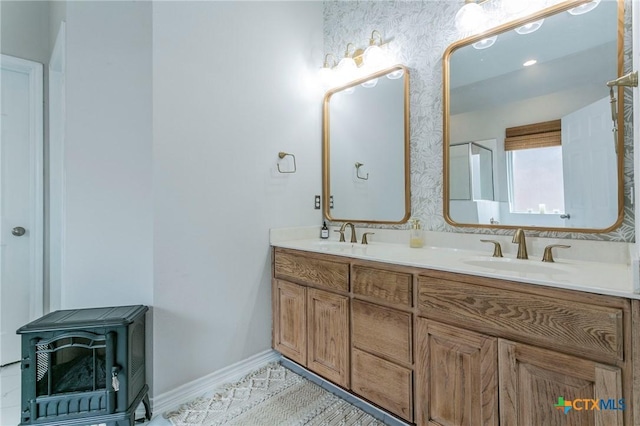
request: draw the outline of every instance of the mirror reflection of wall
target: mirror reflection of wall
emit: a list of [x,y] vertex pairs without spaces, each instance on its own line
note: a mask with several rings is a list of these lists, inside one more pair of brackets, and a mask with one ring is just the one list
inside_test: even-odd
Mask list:
[[499,203],[494,201],[494,170],[493,151],[496,145],[496,140],[488,140],[484,141],[470,142],[450,146],[450,166],[449,170],[451,210],[452,217],[461,218],[468,220],[493,223],[499,220]]
[[[327,171],[329,176],[328,191],[333,198],[333,206],[326,215],[332,220],[400,222],[408,218],[407,200],[408,196],[406,189],[408,173],[405,169],[406,141],[406,112],[408,73],[404,72],[403,78],[396,79],[388,78],[384,75],[366,80],[378,82],[373,86],[360,84],[330,92],[325,100],[325,121],[326,129],[325,150],[329,153]],[[397,66],[391,70],[398,71]]]

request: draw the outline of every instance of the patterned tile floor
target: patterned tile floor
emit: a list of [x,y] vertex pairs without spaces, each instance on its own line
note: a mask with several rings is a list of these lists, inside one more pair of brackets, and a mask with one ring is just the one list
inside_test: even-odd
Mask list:
[[[4,367],[0,367],[0,426],[17,426],[20,421],[20,366],[18,362]],[[371,410],[372,406],[361,400],[343,391],[339,388],[306,371],[295,364],[285,359],[282,361],[285,366],[313,381],[351,403],[368,412],[388,425],[393,426],[406,426],[406,424],[391,416],[382,414],[377,410]],[[161,416],[162,413],[154,413],[154,416],[150,422],[140,423],[140,425],[151,426],[171,426],[171,422]],[[202,396],[210,396],[215,391],[211,391]]]

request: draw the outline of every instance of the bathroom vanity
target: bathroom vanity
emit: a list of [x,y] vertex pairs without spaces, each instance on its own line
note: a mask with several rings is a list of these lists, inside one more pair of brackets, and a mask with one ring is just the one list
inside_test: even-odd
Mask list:
[[[273,347],[288,358],[405,421],[421,425],[554,425],[558,424],[628,425],[639,424],[640,339],[634,328],[640,316],[640,295],[619,289],[603,290],[609,282],[601,282],[602,288],[572,284],[561,268],[587,269],[587,263],[547,265],[537,260],[529,261],[532,269],[540,265],[540,273],[504,273],[506,279],[470,263],[461,250],[428,248],[413,250],[398,244],[368,245],[305,240],[273,244]],[[625,268],[617,264],[598,278],[594,268],[582,280],[617,280],[625,277]],[[536,275],[548,280],[548,286],[536,281]],[[481,265],[482,256],[470,256]],[[573,404],[566,414],[564,403]]]

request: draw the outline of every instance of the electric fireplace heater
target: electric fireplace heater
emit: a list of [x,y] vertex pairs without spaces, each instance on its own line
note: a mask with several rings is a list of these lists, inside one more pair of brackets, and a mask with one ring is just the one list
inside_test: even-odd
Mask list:
[[22,370],[21,425],[54,425],[58,426],[89,425],[105,423],[109,426],[133,426],[135,422],[135,412],[140,403],[144,403],[146,419],[151,418],[147,384],[145,378],[145,314],[148,309],[145,305],[55,311],[20,328],[17,333],[22,335]]

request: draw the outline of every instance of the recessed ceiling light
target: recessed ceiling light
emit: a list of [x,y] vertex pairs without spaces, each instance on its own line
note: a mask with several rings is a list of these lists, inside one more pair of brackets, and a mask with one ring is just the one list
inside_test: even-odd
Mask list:
[[537,60],[533,59],[529,60],[528,60],[522,64],[526,67],[533,65],[537,63]]

